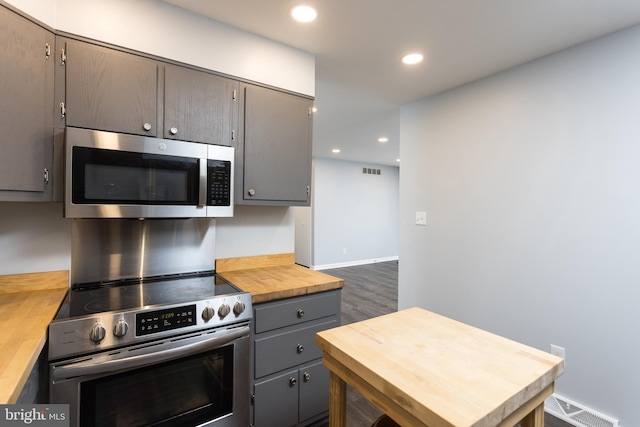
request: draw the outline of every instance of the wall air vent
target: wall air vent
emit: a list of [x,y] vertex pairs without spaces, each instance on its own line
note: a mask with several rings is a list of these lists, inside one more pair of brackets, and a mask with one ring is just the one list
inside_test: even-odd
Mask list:
[[619,420],[614,419],[605,415],[599,413],[582,405],[560,396],[554,393],[550,397],[546,399],[544,404],[546,412],[574,426],[581,427],[619,427]]
[[381,170],[379,169],[369,168],[363,167],[362,169],[362,173],[364,174],[381,175]]

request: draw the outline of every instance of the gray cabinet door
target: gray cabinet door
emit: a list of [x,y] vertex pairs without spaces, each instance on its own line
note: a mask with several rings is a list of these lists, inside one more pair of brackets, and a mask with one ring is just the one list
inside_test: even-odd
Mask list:
[[141,135],[156,136],[157,130],[157,65],[154,61],[116,50],[73,40],[66,40],[66,62],[63,68],[66,70],[66,125],[70,126]]
[[[51,162],[53,139],[52,119],[53,73],[53,58],[46,59],[46,47],[47,43],[53,53],[55,39],[52,33],[20,16],[0,5],[0,49],[2,56],[0,63],[0,125],[2,132],[0,139],[0,200],[13,200],[11,193],[7,195],[4,191],[44,193],[45,187],[44,170]],[[34,197],[40,201],[40,195],[31,196],[27,195],[26,198]]]
[[300,387],[299,392],[299,423],[327,412],[328,412],[329,404],[329,371],[320,360],[316,363],[305,367],[299,370]]
[[296,369],[269,380],[255,384],[254,391],[254,425],[257,427],[291,427],[298,424],[298,373]]
[[[236,198],[238,204],[308,205],[311,170],[311,147],[312,135],[311,100],[301,97],[253,85],[245,85],[243,89],[244,99],[244,128],[242,146],[242,185],[237,188],[243,193]],[[281,203],[263,203],[265,202],[283,202]]]
[[167,66],[165,70],[164,99],[164,117],[163,134],[165,138],[230,146],[232,142],[232,135],[237,119],[237,110],[235,97],[238,87],[238,82],[233,80],[203,72],[179,67]]

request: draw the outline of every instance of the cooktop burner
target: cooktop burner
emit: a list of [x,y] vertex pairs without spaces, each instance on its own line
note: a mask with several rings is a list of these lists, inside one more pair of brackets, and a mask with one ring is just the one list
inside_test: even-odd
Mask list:
[[218,276],[212,271],[148,277],[141,279],[135,278],[104,282],[97,282],[72,285],[68,298],[68,309],[64,312],[59,313],[59,317],[74,317],[121,310],[140,309],[146,306],[173,304],[210,299],[219,295],[233,294],[241,291]]

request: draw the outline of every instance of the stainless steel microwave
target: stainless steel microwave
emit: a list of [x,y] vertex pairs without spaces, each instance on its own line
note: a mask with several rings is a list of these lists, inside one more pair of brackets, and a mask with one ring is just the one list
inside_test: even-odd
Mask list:
[[68,218],[182,218],[205,217],[233,217],[234,179],[234,148],[230,147],[162,139],[67,127],[65,131],[65,204],[64,216]]

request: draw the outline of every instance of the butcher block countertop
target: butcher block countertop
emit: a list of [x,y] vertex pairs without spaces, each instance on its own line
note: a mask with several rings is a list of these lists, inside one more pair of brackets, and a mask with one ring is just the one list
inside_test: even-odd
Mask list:
[[65,296],[69,286],[69,275],[67,270],[54,272],[7,275],[0,276],[0,346],[0,404],[10,404],[16,402],[46,342],[48,326],[58,310]]
[[522,420],[521,426],[542,426],[544,399],[553,393],[554,382],[564,371],[564,360],[556,356],[419,308],[412,308],[394,313],[320,332],[316,336],[318,345],[323,351],[323,362],[331,371],[330,387],[331,395],[329,426],[343,427],[346,414],[344,384],[349,384],[403,426],[455,427],[511,427]]
[[215,267],[216,273],[243,290],[252,294],[252,303],[259,303],[342,288],[345,280],[319,272],[295,264],[295,257],[293,253],[235,258],[217,259]]

